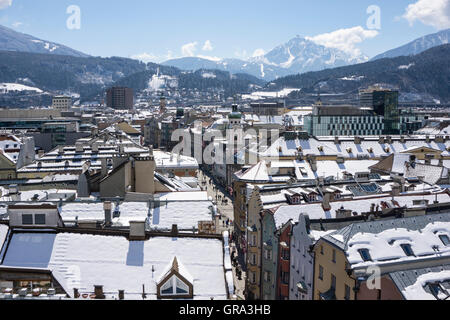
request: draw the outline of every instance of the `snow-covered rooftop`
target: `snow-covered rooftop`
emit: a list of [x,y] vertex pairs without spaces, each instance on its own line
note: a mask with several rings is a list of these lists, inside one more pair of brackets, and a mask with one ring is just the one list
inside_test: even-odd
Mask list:
[[[212,221],[213,218],[211,208],[213,205],[211,201],[190,201],[187,203],[184,201],[161,201],[159,207],[149,209],[147,202],[124,202],[120,204],[118,209],[116,204],[112,204],[112,211],[120,211],[120,216],[112,219],[114,226],[129,226],[130,221],[142,220],[149,219],[150,228],[161,230],[172,230],[172,225],[176,224],[180,230],[192,230],[193,227],[198,228],[198,221]],[[78,221],[88,220],[103,221],[105,217],[103,203],[66,203],[62,205],[61,216],[64,221],[74,221],[78,216]]]
[[212,298],[219,300],[227,299],[227,290],[224,273],[223,245],[220,240],[210,239],[188,238],[157,237],[146,241],[129,241],[123,237],[119,237],[62,233],[57,234],[47,233],[15,233],[10,241],[2,266],[20,267],[48,268],[58,277],[58,281],[65,289],[69,295],[73,295],[73,288],[77,288],[81,294],[86,293],[93,293],[95,285],[103,285],[104,294],[109,298],[117,297],[118,290],[125,290],[125,299],[142,299],[142,289],[144,284],[147,299],[156,299],[156,283],[167,267],[176,258],[182,261],[184,268],[193,276],[194,300],[208,300]]
[[[290,220],[297,222],[300,213],[305,213],[312,219],[332,219],[336,218],[336,211],[342,208],[358,213],[358,214],[370,212],[372,204],[379,205],[381,209],[381,203],[384,202],[393,205],[392,200],[392,196],[378,196],[374,197],[367,197],[359,199],[335,201],[330,203],[331,209],[330,211],[325,211],[322,206],[322,203],[312,203],[297,205],[285,205],[278,208],[274,214],[275,221],[278,228],[282,226]],[[430,204],[437,199],[440,203],[450,203],[450,197],[446,192],[438,194],[420,195],[404,195],[394,197],[395,202],[401,207],[413,207],[413,202],[416,200],[428,200]]]

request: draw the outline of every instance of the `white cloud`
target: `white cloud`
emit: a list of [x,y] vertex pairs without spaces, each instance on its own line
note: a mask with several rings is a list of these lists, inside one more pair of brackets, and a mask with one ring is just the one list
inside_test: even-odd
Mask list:
[[402,17],[408,21],[412,25],[417,20],[423,23],[423,24],[432,26],[438,29],[443,29],[450,28],[450,0],[418,0],[417,2],[408,6],[405,13]]
[[264,56],[265,54],[265,50],[260,48],[258,49],[256,49],[253,54],[253,57],[257,57]]
[[356,26],[356,27],[344,29],[340,29],[329,33],[322,34],[312,37],[306,37],[306,39],[310,40],[318,44],[331,48],[335,48],[343,51],[349,54],[354,58],[359,58],[362,54],[360,49],[355,46],[365,40],[376,37],[380,33],[375,30],[367,30],[360,26]]
[[0,0],[0,10],[3,9],[4,9],[12,5],[12,0]]
[[213,47],[211,41],[209,40],[207,40],[204,45],[202,49],[204,51],[213,51]]
[[181,51],[183,56],[187,56],[191,57],[195,56],[195,51],[196,53],[197,49],[198,42],[190,42],[192,43],[188,43],[182,46]]
[[11,25],[15,28],[18,28],[24,24],[21,22],[16,22]]

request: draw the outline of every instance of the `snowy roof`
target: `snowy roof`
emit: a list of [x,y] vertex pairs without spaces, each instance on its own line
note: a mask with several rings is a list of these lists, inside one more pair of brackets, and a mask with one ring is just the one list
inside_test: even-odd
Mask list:
[[157,169],[173,168],[186,169],[198,169],[199,166],[197,160],[194,158],[163,151],[155,150],[153,153],[156,164]]
[[369,167],[378,163],[378,161],[368,160],[350,160],[343,163],[338,163],[335,161],[317,161],[317,172],[320,176],[329,177],[331,176],[336,177],[336,175],[342,176],[344,172],[350,173],[350,174],[354,175],[357,173],[366,172],[370,172]]
[[[273,215],[278,229],[290,220],[297,222],[300,213],[306,213],[312,220],[327,219],[332,219],[336,218],[336,211],[342,208],[358,213],[358,214],[370,212],[372,204],[379,205],[383,202],[385,202],[394,206],[392,203],[392,196],[378,196],[374,197],[366,197],[358,199],[330,202],[331,210],[326,212],[322,207],[322,203],[310,203],[298,205],[287,205],[279,207]],[[414,200],[427,200],[431,203],[437,199],[440,203],[450,203],[450,196],[444,192],[444,193],[424,195],[403,195],[394,197],[396,204],[401,207],[413,207]]]
[[449,156],[450,152],[446,149],[450,146],[450,140],[443,143],[437,143],[433,140],[427,143],[425,136],[418,136],[416,137],[410,137],[403,143],[399,139],[393,139],[392,144],[387,143],[380,143],[378,137],[365,137],[360,144],[356,144],[354,138],[348,137],[339,137],[340,143],[336,144],[333,137],[316,137],[305,140],[301,139],[290,140],[286,140],[285,137],[281,137],[277,140],[265,151],[261,153],[261,156],[270,157],[295,157],[301,147],[303,155],[315,155],[319,156],[330,155],[342,156],[346,158],[370,157],[371,158],[385,156],[395,153],[403,152],[412,148],[426,147],[441,151],[443,156]]
[[47,233],[15,233],[10,241],[2,266],[17,267],[24,267],[47,268],[58,274],[62,285],[67,290],[69,295],[73,295],[73,288],[77,288],[81,294],[86,293],[93,293],[95,285],[103,285],[104,292],[107,297],[117,296],[119,290],[125,290],[125,299],[142,299],[142,288],[144,284],[148,299],[156,299],[156,284],[159,277],[174,258],[180,259],[193,278],[194,294],[194,300],[209,300],[212,296],[217,300],[225,300],[227,296],[223,260],[223,246],[220,240],[211,239],[189,238],[156,237],[146,241],[129,241],[123,237],[61,233],[57,234]]
[[249,181],[268,181],[269,179],[266,162],[262,161],[252,167],[241,175],[239,177],[240,180]]
[[[324,237],[324,239],[345,250],[349,262],[353,268],[367,267],[375,263],[379,265],[395,262],[408,262],[415,259],[422,258],[427,258],[450,256],[450,247],[445,246],[439,237],[441,235],[450,235],[450,213],[443,214],[435,214],[424,216],[412,217],[397,219],[358,223],[353,224]],[[372,261],[364,261],[358,250],[368,249]],[[414,256],[407,256],[401,246],[406,244],[410,245],[414,253]],[[435,247],[440,248],[437,252]]]
[[[76,190],[62,189],[52,189],[44,190],[36,189],[34,190],[20,191],[19,195],[20,199],[17,200],[17,197],[7,194],[0,197],[0,201],[4,201],[6,202],[11,201],[20,201],[27,202],[36,200],[37,201],[48,201],[46,200],[52,201],[52,199],[65,199],[70,198],[76,196]],[[36,197],[37,194],[37,199]]]
[[[210,207],[214,206],[211,201],[191,201],[187,203],[184,201],[173,201],[165,202],[161,201],[160,206],[150,210],[147,202],[124,202],[119,205],[120,217],[112,219],[113,224],[117,226],[129,226],[130,221],[143,220],[149,218],[150,227],[159,230],[172,230],[172,225],[177,224],[180,230],[192,230],[193,226],[197,228],[199,221],[212,221],[212,212]],[[78,221],[88,220],[103,221],[105,217],[103,203],[66,203],[62,205],[61,214],[63,221],[74,221],[78,216]],[[112,207],[112,213],[117,209],[117,205],[113,202]]]
[[161,202],[162,201],[207,201],[209,200],[208,193],[205,191],[197,191],[193,192],[173,192],[160,194],[158,195]]
[[[450,278],[450,265],[444,265],[438,267],[419,269],[400,271],[390,273],[389,275],[394,283],[402,294],[406,300],[436,300],[437,297],[434,295],[430,289],[430,284],[446,284],[447,293],[450,294],[449,290]],[[439,295],[438,299],[444,299],[448,297],[448,295]]]

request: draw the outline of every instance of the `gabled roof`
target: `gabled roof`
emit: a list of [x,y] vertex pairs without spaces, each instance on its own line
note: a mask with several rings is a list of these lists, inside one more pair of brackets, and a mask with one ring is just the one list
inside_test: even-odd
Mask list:
[[192,275],[190,274],[182,263],[178,261],[177,257],[174,257],[172,263],[168,265],[159,278],[157,282],[158,284],[162,281],[175,274],[175,275],[179,275],[189,282],[191,284],[193,284],[194,279]]
[[403,153],[413,153],[417,152],[421,153],[425,152],[442,153],[442,150],[435,149],[430,147],[422,146],[413,146],[411,147],[406,149],[406,150],[400,152]]
[[267,168],[266,161],[261,161],[245,172],[240,178],[240,180],[251,181],[267,181],[269,180],[269,176]]

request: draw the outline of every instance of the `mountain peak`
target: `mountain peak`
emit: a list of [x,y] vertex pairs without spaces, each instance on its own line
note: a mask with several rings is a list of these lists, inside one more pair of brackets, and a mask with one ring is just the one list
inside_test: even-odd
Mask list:
[[39,39],[27,34],[21,33],[7,27],[0,25],[0,50],[6,51],[10,51],[34,53],[50,54],[65,55],[79,57],[89,57],[89,55],[83,53],[75,50],[63,45],[40,39]]

